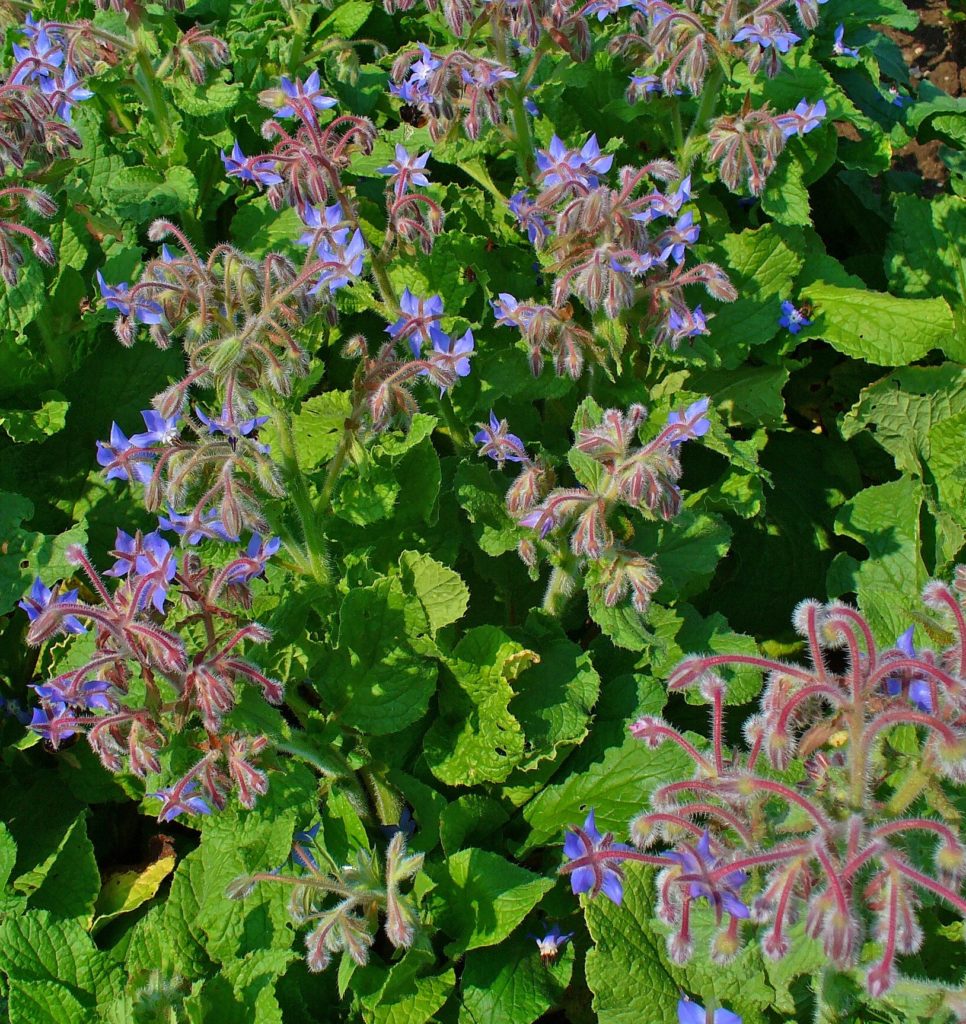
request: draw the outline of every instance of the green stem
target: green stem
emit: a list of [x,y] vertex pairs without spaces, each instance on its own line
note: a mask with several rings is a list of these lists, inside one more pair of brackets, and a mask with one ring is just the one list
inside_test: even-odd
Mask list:
[[691,154],[694,150],[694,144],[698,138],[705,130],[715,112],[721,91],[721,87],[725,79],[725,72],[720,64],[716,64],[712,69],[705,80],[700,103],[693,122],[681,150],[681,159],[685,166],[681,169],[685,172],[691,161]]
[[678,156],[679,161],[683,158],[684,138],[680,106],[680,102],[676,96],[671,96],[671,102],[672,121],[671,121],[673,144]]
[[[524,182],[530,182],[533,165],[532,142],[528,115],[524,106],[527,85],[518,79],[507,86],[513,129],[513,138],[519,173]],[[502,65],[509,66],[506,38],[497,8],[493,7],[491,18],[491,32],[496,59]]]
[[[354,427],[347,425],[344,429],[340,444],[328,465],[326,475],[316,508],[319,519],[329,510],[331,503],[336,483],[340,474],[346,458],[355,438],[355,431]],[[355,413],[350,418],[350,422],[355,422]]]
[[[274,407],[272,417],[278,441],[280,465],[288,486],[289,494],[295,505],[300,521],[306,549],[304,553],[313,577],[320,583],[328,583],[329,571],[326,562],[326,545],[321,528],[321,520],[313,506],[306,479],[298,463],[293,431],[291,414],[285,409]],[[299,552],[293,552],[294,557],[299,561]]]
[[462,425],[456,416],[450,395],[447,391],[442,397],[440,401],[443,417],[454,445],[459,448],[468,449],[473,447]]
[[140,94],[149,110],[161,137],[162,149],[168,149],[170,139],[170,125],[167,106],[159,88],[157,77],[149,55],[144,46],[140,45],[137,50],[136,58],[138,67],[134,80]]

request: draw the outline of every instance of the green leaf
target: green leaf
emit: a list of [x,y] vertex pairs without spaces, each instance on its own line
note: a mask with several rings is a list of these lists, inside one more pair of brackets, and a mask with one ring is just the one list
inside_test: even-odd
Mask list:
[[740,297],[734,303],[716,305],[713,319],[709,319],[710,335],[705,353],[706,362],[713,366],[739,367],[750,350],[771,341],[779,332],[778,316],[780,299],[789,294],[793,280],[802,265],[802,242],[800,232],[786,233],[776,225],[766,225],[761,228],[728,235],[712,253],[726,269]]
[[[85,1021],[97,1019],[97,1011],[102,1010],[120,996],[122,990],[121,969],[111,956],[96,949],[91,938],[77,921],[57,919],[44,910],[29,910],[24,913],[6,916],[0,923],[0,971],[7,975],[12,987],[22,984],[32,987],[41,984],[45,990],[44,994],[26,992],[24,1007],[32,1000],[42,1007],[62,1005],[72,1009],[75,1001],[85,1008]],[[48,986],[55,986],[66,992],[68,999],[49,992]],[[21,1017],[25,1024],[31,1018]]]
[[437,884],[431,895],[431,908],[434,923],[454,940],[446,947],[446,955],[453,956],[481,947],[494,945],[508,936],[554,884],[552,879],[541,877],[508,861],[497,854],[478,849],[464,849],[448,858],[434,873]]
[[776,169],[768,178],[766,189],[761,197],[762,210],[781,224],[792,226],[803,226],[811,224],[811,214],[808,191],[804,181],[805,169],[794,151],[794,147],[790,147],[792,152],[783,154]]
[[501,474],[482,465],[462,463],[457,470],[455,485],[456,494],[462,508],[466,511],[474,539],[483,552],[492,557],[515,550],[519,539],[527,532],[517,527],[510,518],[505,505],[505,492],[509,484],[508,479]]
[[524,736],[519,724],[507,708],[515,693],[509,683],[539,656],[513,641],[497,627],[481,625],[464,636],[447,662],[454,681],[445,680],[441,693],[441,715],[432,725],[425,739],[425,756],[433,774],[449,785],[474,785],[482,781],[502,782],[524,756]]
[[934,348],[944,349],[954,328],[951,311],[944,299],[905,299],[878,292],[818,282],[807,287],[803,295],[815,308],[815,322],[808,332],[813,336],[822,337],[835,349],[847,355],[883,366],[900,366],[920,359]]
[[843,438],[850,439],[865,431],[872,432],[875,440],[893,456],[898,470],[922,478],[924,465],[931,459],[930,433],[939,423],[966,411],[966,368],[948,362],[940,366],[899,368],[862,390],[858,401],[842,420]]
[[642,1021],[676,1019],[676,1006],[682,990],[697,1002],[722,1006],[750,1021],[759,1021],[776,996],[767,979],[759,946],[748,943],[728,965],[713,964],[707,953],[710,939],[717,929],[711,909],[696,903],[691,919],[696,955],[686,966],[673,965],[666,955],[664,940],[666,929],[656,921],[653,872],[634,865],[625,872],[623,903],[619,908],[604,897],[582,898],[587,926],[596,945],[586,959],[587,982],[594,995],[594,1009],[600,1024],[638,1024]]
[[174,869],[176,859],[174,853],[169,853],[141,868],[115,872],[106,878],[97,899],[94,909],[94,918],[91,930],[93,935],[108,922],[121,915],[136,909],[155,896],[162,883]]
[[6,825],[0,822],[0,889],[6,886],[13,870],[17,854],[16,844]]
[[498,946],[469,952],[464,960],[461,982],[461,997],[460,1024],[530,1024],[560,1003],[570,982],[574,966],[574,952],[569,942],[556,960],[546,963],[541,959],[535,941],[528,936],[517,933]]
[[86,810],[71,825],[57,849],[30,871],[18,877],[15,883],[16,890],[28,894],[28,907],[46,910],[56,917],[77,919],[86,929],[90,925],[94,906],[100,886],[100,878],[93,847],[86,832]]
[[628,675],[607,681],[591,734],[567,762],[570,772],[565,780],[546,787],[524,807],[524,817],[532,829],[520,854],[535,846],[558,842],[568,824],[582,824],[589,809],[595,808],[599,830],[623,833],[629,820],[646,804],[649,792],[656,784],[691,775],[693,764],[681,749],[668,744],[652,750],[630,736],[626,729],[640,713],[660,713],[666,698],[665,686],[656,679],[647,681],[644,701],[639,700],[636,681]]
[[436,688],[437,665],[416,653],[409,639],[425,633],[429,626],[418,599],[405,595],[399,579],[382,579],[370,587],[354,589],[344,599],[340,613],[339,654],[318,684],[330,705],[341,714],[345,723],[376,735],[393,733],[415,722],[425,714],[429,700]]
[[4,539],[0,550],[0,615],[11,610],[31,585],[35,574],[40,574],[48,585],[71,575],[75,569],[66,561],[65,550],[71,544],[85,544],[87,537],[83,526],[78,525],[56,538],[23,529],[21,523],[31,520],[34,510],[32,502],[18,494],[0,493],[0,536]]
[[962,526],[966,526],[966,449],[963,442],[966,435],[966,409],[937,423],[929,430],[928,437],[929,450],[928,465],[936,484],[940,508],[948,513]]
[[333,36],[337,36],[345,39],[352,39],[368,18],[373,9],[371,4],[365,0],[348,0],[339,4],[319,25],[318,33],[322,39],[327,39]]
[[66,413],[70,403],[57,391],[46,391],[39,396],[44,402],[38,409],[0,409],[0,424],[13,441],[22,443],[41,440],[63,429],[66,421]]
[[593,1009],[600,1024],[634,1024],[657,1019],[673,1021],[679,996],[678,988],[662,961],[648,925],[654,914],[649,874],[633,868],[625,873],[623,905],[619,908],[602,896],[589,900],[583,897],[586,923],[595,946],[586,956],[586,982],[593,993]]
[[510,710],[522,726],[526,739],[526,755],[518,769],[524,772],[533,771],[544,759],[557,757],[558,751],[578,744],[587,734],[591,712],[599,694],[601,681],[589,655],[565,636],[556,621],[542,618],[534,612],[528,621],[526,630],[512,635],[540,657],[516,682],[517,694],[511,702]]
[[469,592],[458,573],[446,567],[428,555],[406,550],[400,558],[403,581],[407,589],[415,594],[421,605],[432,635],[445,626],[455,622],[465,614],[469,599]]
[[906,476],[899,480],[863,490],[842,508],[835,520],[835,531],[858,541],[868,549],[869,557],[855,567],[846,579],[848,588],[857,593],[859,604],[880,643],[892,644],[914,619],[920,608],[918,595],[928,576],[920,554],[920,507],[922,500],[921,486]]
[[8,1021],[12,1024],[85,1024],[90,1020],[89,1011],[66,987],[51,981],[21,981],[12,979],[7,1001]]
[[224,80],[227,75],[227,71],[222,71],[220,80],[211,77],[202,85],[197,85],[186,76],[177,76],[171,80],[170,87],[175,106],[185,113],[195,117],[205,117],[215,115],[224,116],[238,104],[244,86],[240,83],[229,83]]
[[351,399],[349,391],[328,391],[304,402],[293,419],[292,427],[300,466],[305,472],[310,472],[333,457],[341,442],[346,422],[351,412]]

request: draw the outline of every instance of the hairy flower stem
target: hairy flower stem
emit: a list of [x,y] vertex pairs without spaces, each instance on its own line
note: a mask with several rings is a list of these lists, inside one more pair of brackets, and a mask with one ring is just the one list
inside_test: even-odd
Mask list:
[[292,556],[299,562],[307,561],[309,572],[316,581],[323,584],[329,582],[329,572],[326,560],[327,547],[321,529],[321,520],[313,506],[305,477],[298,463],[291,414],[286,410],[276,407],[272,410],[272,419],[278,441],[281,469],[288,485],[288,491],[295,505],[301,525],[305,546],[304,559],[303,552],[295,551]]
[[556,617],[562,613],[567,601],[575,586],[575,573],[561,565],[557,565],[552,571],[542,607],[547,613]]

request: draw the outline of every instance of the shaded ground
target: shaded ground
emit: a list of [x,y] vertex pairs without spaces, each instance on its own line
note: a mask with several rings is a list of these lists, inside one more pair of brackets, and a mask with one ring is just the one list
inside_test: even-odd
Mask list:
[[[966,22],[950,20],[948,8],[956,6],[956,0],[906,0],[907,7],[920,13],[920,24],[912,34],[886,28],[886,33],[900,45],[914,79],[926,78],[933,84],[954,96],[966,94]],[[913,142],[899,152],[898,166],[918,171],[926,178],[940,186],[945,184],[948,176],[946,168],[937,154],[941,143],[936,140],[923,144]]]

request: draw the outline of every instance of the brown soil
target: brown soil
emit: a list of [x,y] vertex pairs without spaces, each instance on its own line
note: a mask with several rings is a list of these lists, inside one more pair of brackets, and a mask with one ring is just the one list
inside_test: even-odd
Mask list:
[[[948,0],[906,0],[907,6],[920,14],[920,25],[911,33],[885,29],[886,33],[900,45],[914,80],[924,78],[955,97],[966,93],[966,23],[950,21],[947,16]],[[901,169],[916,170],[926,179],[931,191],[937,191],[946,184],[948,173],[938,154],[941,142],[936,140],[925,144],[914,142],[899,150],[897,164]]]

